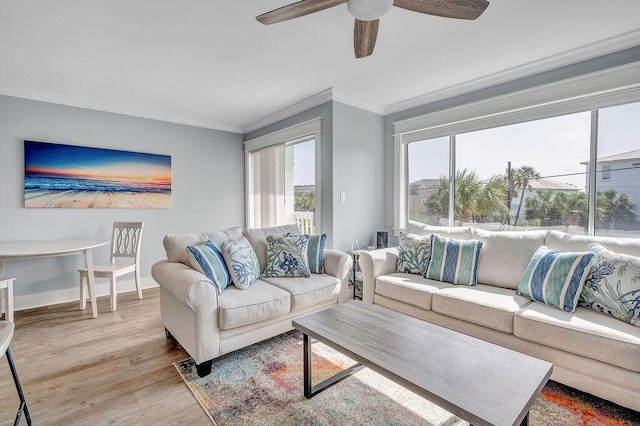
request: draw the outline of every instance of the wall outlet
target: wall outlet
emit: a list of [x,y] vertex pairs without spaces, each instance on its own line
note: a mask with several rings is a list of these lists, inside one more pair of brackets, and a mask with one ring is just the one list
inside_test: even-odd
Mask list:
[[340,201],[341,203],[345,203],[346,201],[346,193],[342,192],[340,194]]

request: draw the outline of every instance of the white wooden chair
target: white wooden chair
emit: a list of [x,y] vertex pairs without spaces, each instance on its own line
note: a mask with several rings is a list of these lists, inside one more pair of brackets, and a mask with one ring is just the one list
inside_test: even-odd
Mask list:
[[0,276],[0,301],[4,300],[4,306],[5,320],[12,322],[14,322],[13,303],[13,282],[16,278],[4,278]]
[[7,359],[18,395],[20,400],[20,404],[15,418],[14,425],[19,425],[23,413],[25,416],[28,426],[32,425],[30,414],[27,405],[17,371],[9,347],[14,331],[14,323],[10,321],[0,321],[0,358],[6,354]]
[[[140,273],[140,250],[142,234],[144,222],[114,222],[111,244],[111,254],[110,263],[106,265],[100,265],[94,266],[94,276],[97,278],[110,278],[110,311],[116,311],[117,307],[117,297],[116,278],[130,273],[134,273],[136,286],[139,300],[143,298],[142,291]],[[80,277],[80,308],[84,310],[86,306],[87,269],[79,269]],[[129,262],[125,263],[119,263],[115,261],[122,258],[127,259],[133,259],[133,263]]]

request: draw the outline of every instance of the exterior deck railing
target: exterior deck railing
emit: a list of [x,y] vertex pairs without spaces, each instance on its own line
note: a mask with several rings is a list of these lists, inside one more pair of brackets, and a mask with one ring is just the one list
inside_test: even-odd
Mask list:
[[310,234],[315,234],[315,223],[314,212],[302,211],[294,211],[294,217],[295,221],[299,228],[303,233]]

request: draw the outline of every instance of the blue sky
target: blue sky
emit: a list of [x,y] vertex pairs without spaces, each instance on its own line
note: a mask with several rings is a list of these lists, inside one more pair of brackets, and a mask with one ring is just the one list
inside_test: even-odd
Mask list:
[[[580,163],[589,159],[590,127],[590,112],[575,114],[463,134],[456,136],[457,157],[456,164],[458,169],[466,168],[476,171],[482,179],[487,179],[496,174],[505,172],[508,162],[512,161],[512,168],[528,165],[532,166],[543,176],[556,176],[576,173],[578,175],[553,177],[553,179],[574,185],[584,190],[586,182],[585,166]],[[602,157],[638,149],[640,149],[640,103],[600,109],[598,157]],[[448,171],[448,137],[421,142],[409,145],[409,182],[424,178],[437,178]]]

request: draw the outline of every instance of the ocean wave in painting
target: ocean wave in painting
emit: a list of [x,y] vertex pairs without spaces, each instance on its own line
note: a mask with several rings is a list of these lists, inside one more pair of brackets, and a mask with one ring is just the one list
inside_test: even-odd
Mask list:
[[86,177],[51,175],[36,173],[26,173],[24,182],[26,191],[103,191],[127,193],[148,193],[171,194],[171,182],[148,181],[144,181],[129,179],[120,179],[116,180],[112,179]]

